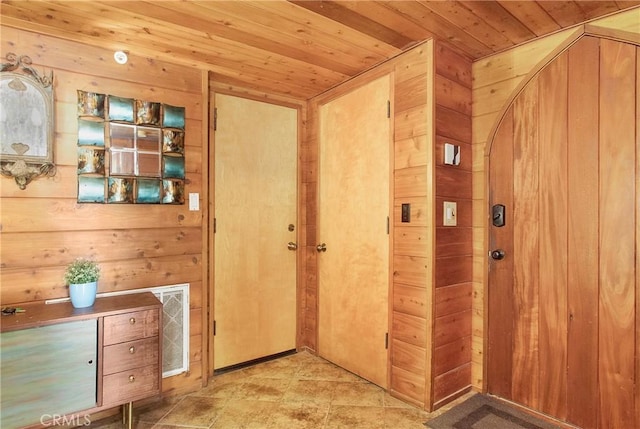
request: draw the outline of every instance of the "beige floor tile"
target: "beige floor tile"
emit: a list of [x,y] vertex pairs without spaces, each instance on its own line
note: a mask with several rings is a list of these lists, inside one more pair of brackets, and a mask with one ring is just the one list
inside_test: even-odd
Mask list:
[[426,422],[428,418],[428,413],[414,408],[384,408],[384,425],[385,429],[425,429],[424,422]]
[[[134,411],[137,429],[185,429],[189,428],[226,429],[388,429],[424,429],[424,423],[431,415],[421,410],[392,397],[381,388],[323,359],[306,352],[302,352],[272,361],[215,376],[210,381],[208,386],[194,393],[180,397],[171,397],[161,402]],[[101,429],[121,429],[121,423],[112,419],[90,427]]]
[[370,383],[352,382],[335,382],[333,386],[333,394],[331,403],[337,405],[369,406],[370,407],[383,407],[384,403],[384,390],[377,386]]
[[269,429],[318,429],[324,426],[328,413],[329,405],[311,405],[304,403],[281,403],[278,408],[274,410],[269,419]]
[[288,388],[292,381],[291,379],[267,378],[262,378],[252,377],[252,378],[244,382],[236,391],[232,399],[245,399],[271,401],[280,401],[288,390]]
[[333,364],[323,360],[319,361],[314,361],[306,364],[299,370],[298,377],[301,379],[333,381],[365,382],[365,380]]
[[384,429],[384,409],[379,407],[341,406],[337,405],[331,407],[324,429]]
[[221,403],[214,398],[208,397],[190,396],[186,396],[175,406],[172,411],[158,422],[164,425],[179,425],[199,427],[209,427],[217,418],[220,414],[220,412],[223,407]]
[[211,427],[211,429],[267,429],[269,424],[269,418],[281,404],[277,402],[250,400],[229,400],[222,411]]
[[335,386],[335,382],[322,380],[293,380],[283,398],[283,402],[304,402],[310,404],[330,404],[333,397],[333,391]]
[[169,398],[164,398],[160,401],[156,403],[150,404],[138,409],[134,406],[133,412],[135,421],[149,423],[156,423],[173,409],[182,399],[182,397],[167,397]]
[[392,396],[388,393],[385,392],[384,397],[384,406],[386,407],[399,408],[404,408],[415,409],[416,407]]

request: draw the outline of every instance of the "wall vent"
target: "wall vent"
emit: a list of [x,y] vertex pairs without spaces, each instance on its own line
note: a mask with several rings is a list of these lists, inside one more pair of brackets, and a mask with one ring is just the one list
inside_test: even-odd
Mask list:
[[[153,293],[163,304],[163,378],[186,372],[189,367],[189,283],[123,291],[100,293],[97,297],[102,297],[147,292]],[[48,304],[69,301],[69,297],[45,301]]]

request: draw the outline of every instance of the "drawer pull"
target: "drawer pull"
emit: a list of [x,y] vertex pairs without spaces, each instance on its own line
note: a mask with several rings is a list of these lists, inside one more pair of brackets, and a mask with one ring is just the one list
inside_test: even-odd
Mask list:
[[129,349],[129,353],[132,354],[136,353],[135,352],[135,347],[133,346],[132,345]]
[[132,326],[133,325],[136,323],[136,319],[133,317],[132,316],[129,320],[129,322]]
[[130,375],[129,378],[129,382],[133,382],[135,381],[135,377],[134,375]]

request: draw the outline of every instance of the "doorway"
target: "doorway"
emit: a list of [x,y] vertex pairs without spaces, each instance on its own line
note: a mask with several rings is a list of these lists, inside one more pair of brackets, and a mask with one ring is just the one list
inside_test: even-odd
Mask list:
[[[490,393],[584,428],[638,427],[640,396],[635,396],[638,325],[636,307],[639,302],[637,260],[638,234],[638,129],[638,48],[632,44],[591,36],[583,36],[567,50],[561,53],[530,80],[508,108],[492,142],[489,160],[489,184],[493,223],[489,228],[491,252],[488,291],[488,329],[487,386]],[[503,216],[495,216],[500,204],[504,207]]]
[[215,259],[214,286],[215,296],[214,369],[220,369],[296,349],[296,258],[297,216],[297,140],[298,118],[296,109],[228,95],[215,94],[217,125],[215,133]]

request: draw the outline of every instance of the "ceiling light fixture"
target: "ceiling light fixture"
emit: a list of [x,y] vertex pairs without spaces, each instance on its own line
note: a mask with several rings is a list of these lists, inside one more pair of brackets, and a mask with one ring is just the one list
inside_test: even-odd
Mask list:
[[126,64],[128,60],[128,57],[126,52],[122,51],[116,51],[114,54],[114,60],[119,64]]

